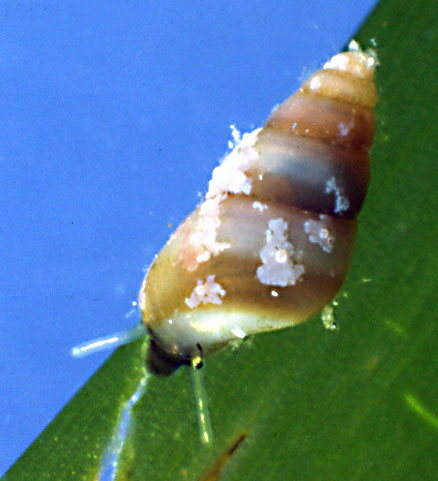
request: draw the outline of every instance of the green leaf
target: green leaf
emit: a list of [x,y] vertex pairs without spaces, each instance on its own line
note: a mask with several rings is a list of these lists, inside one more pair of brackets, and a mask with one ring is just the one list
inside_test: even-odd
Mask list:
[[[133,428],[121,456],[118,480],[214,480],[218,472],[226,480],[403,480],[434,480],[438,471],[438,384],[436,380],[438,361],[437,293],[438,288],[437,219],[438,85],[437,76],[438,26],[436,1],[385,0],[377,7],[356,38],[365,46],[375,39],[381,64],[376,78],[381,100],[377,109],[377,129],[372,155],[372,180],[365,207],[360,215],[357,245],[348,279],[339,295],[335,315],[339,330],[327,333],[317,318],[296,328],[254,337],[237,350],[228,349],[207,361],[206,380],[215,438],[212,448],[203,447],[198,442],[193,398],[187,369],[180,369],[169,378],[150,377],[146,393],[133,410]],[[100,461],[110,440],[122,405],[132,396],[144,374],[144,346],[141,341],[119,349],[71,401],[3,478],[8,481],[96,479]]]

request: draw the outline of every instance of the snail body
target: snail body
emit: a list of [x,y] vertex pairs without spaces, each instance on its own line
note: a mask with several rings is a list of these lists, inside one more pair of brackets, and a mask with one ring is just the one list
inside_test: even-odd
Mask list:
[[[129,330],[96,339],[72,348],[73,356],[78,357],[133,341],[149,333],[147,361],[148,372],[166,376],[183,364],[191,364],[200,439],[205,444],[212,442],[212,432],[201,368],[205,357],[227,345],[230,341],[261,332],[297,325],[322,309],[337,293],[347,274],[356,234],[356,217],[362,206],[368,186],[370,164],[369,155],[374,129],[374,107],[377,100],[374,82],[374,72],[377,61],[374,54],[363,52],[352,41],[349,51],[334,56],[297,91],[272,112],[264,126],[240,137],[235,134],[235,146],[213,173],[205,199],[180,225],[149,267],[140,290],[138,301],[143,322]],[[133,397],[140,396],[146,381],[145,377]]]
[[150,366],[155,372],[164,373],[192,360],[195,352],[206,355],[219,349],[232,340],[265,331],[297,325],[315,314],[334,297],[346,277],[356,234],[356,217],[364,201],[369,180],[369,155],[374,129],[374,108],[377,98],[374,84],[375,56],[356,49],[334,56],[295,93],[273,111],[263,128],[244,135],[213,173],[205,199],[178,228],[157,256],[147,272],[140,291],[139,302],[143,322],[151,336]]

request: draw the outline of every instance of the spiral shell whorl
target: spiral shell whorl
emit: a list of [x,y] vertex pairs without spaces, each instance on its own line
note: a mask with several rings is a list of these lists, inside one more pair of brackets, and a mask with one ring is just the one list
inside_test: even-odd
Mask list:
[[316,94],[366,107],[374,108],[377,100],[377,96],[374,84],[374,76],[376,64],[376,60],[375,56],[356,50],[345,52],[336,55],[326,62],[322,70],[313,75],[302,87],[302,91],[310,91]]
[[234,338],[300,323],[321,309],[337,292],[346,276],[356,231],[355,218],[363,203],[369,179],[369,150],[373,136],[376,95],[373,79],[375,58],[356,49],[335,56],[271,114],[263,128],[235,139],[237,144],[214,171],[205,200],[180,226],[159,254],[150,268],[140,293],[140,304],[144,321],[157,345],[168,355],[177,359],[188,359],[194,346],[200,344],[205,352],[213,350]]
[[258,161],[253,165],[255,177],[264,179],[255,188],[255,195],[290,204],[317,212],[346,217],[355,217],[362,206],[369,180],[369,149],[372,142],[374,123],[373,107],[376,101],[376,96],[373,75],[375,67],[373,57],[363,52],[351,51],[336,55],[308,80],[299,91],[287,99],[272,113],[259,137],[257,147],[260,153]]

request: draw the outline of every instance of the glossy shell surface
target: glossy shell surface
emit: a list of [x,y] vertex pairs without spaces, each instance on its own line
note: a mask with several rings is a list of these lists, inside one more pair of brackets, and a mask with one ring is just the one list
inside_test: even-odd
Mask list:
[[358,50],[337,54],[273,112],[263,127],[238,138],[233,149],[213,172],[204,201],[178,228],[150,266],[142,286],[139,299],[143,320],[157,346],[173,359],[188,360],[197,345],[206,353],[227,344],[230,340],[265,331],[296,325],[319,311],[338,291],[347,274],[356,232],[356,217],[364,201],[369,180],[369,150],[373,137],[376,96],[374,83],[375,57]]

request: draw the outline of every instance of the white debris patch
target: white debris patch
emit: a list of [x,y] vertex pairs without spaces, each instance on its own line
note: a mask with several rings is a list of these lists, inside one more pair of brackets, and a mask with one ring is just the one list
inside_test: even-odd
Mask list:
[[240,339],[244,339],[247,335],[247,333],[239,326],[235,326],[231,329],[231,333],[235,336]]
[[267,209],[268,209],[268,205],[260,202],[258,201],[254,201],[252,205],[253,208],[262,212]]
[[348,46],[348,50],[350,51],[361,52],[362,50],[358,42],[354,39],[353,39],[349,42]]
[[228,141],[228,147],[231,149],[237,145],[241,140],[242,136],[241,137],[241,132],[237,129],[235,125],[230,125],[232,140]]
[[370,78],[374,73],[378,61],[376,53],[372,50],[362,51],[357,41],[353,40],[349,43],[349,51],[337,54],[324,64],[323,69],[334,69],[340,71],[347,72],[360,78]]
[[202,304],[215,304],[217,305],[222,304],[222,299],[226,294],[226,292],[219,283],[215,282],[215,275],[209,275],[205,282],[198,280],[197,283],[189,297],[185,299],[185,303],[189,308],[193,309]]
[[258,153],[255,147],[260,129],[255,130],[242,136],[235,127],[231,125],[234,148],[218,167],[214,169],[205,201],[201,205],[193,228],[189,226],[185,229],[186,235],[181,230],[181,234],[186,236],[181,246],[178,258],[189,272],[197,269],[200,263],[208,261],[212,256],[216,256],[226,249],[231,247],[230,243],[217,241],[217,231],[221,224],[220,211],[221,203],[227,198],[228,194],[235,194],[242,193],[247,195],[251,194],[252,180],[246,174],[258,157]]
[[335,204],[334,213],[340,214],[348,210],[350,203],[347,197],[345,197],[343,189],[338,187],[336,184],[336,181],[334,177],[331,177],[326,183],[325,194],[329,194],[333,192],[335,197]]
[[208,261],[212,255],[215,256],[231,246],[229,242],[217,242],[217,230],[221,224],[220,213],[220,204],[225,196],[218,196],[214,198],[208,199],[202,203],[200,207],[198,219],[195,230],[191,234],[189,240],[191,248],[195,250],[195,262],[185,265],[189,271],[196,269],[200,263]]
[[343,71],[347,70],[349,64],[351,60],[349,55],[348,54],[343,52],[334,56],[328,61],[324,64],[323,69],[333,69]]
[[328,227],[328,216],[321,214],[319,217],[320,220],[308,220],[304,222],[304,230],[308,237],[308,239],[311,243],[319,245],[324,252],[329,253],[332,251],[335,241],[335,237],[331,233]]
[[[220,165],[213,170],[212,178],[209,183],[209,189],[206,195],[207,199],[220,195],[227,195],[228,193],[237,194],[242,193],[248,195],[251,193],[252,185],[252,179],[245,174],[257,159],[259,155],[255,147],[258,135],[261,130],[260,128],[249,133],[245,133],[238,144],[234,148],[224,159]],[[240,133],[235,135],[235,139],[240,139]]]
[[311,79],[309,84],[310,90],[315,91],[321,90],[320,89],[322,85],[321,80],[315,73],[315,76],[312,78]]
[[355,122],[353,121],[351,121],[347,123],[339,123],[337,126],[339,134],[341,137],[345,137],[349,135],[351,131],[355,126]]
[[288,224],[281,218],[271,219],[268,223],[268,228],[266,231],[266,243],[260,252],[260,257],[263,264],[257,268],[257,276],[262,284],[285,287],[295,285],[301,278],[305,271],[304,265],[296,263],[293,258],[295,252],[295,248],[287,239],[287,234]]

